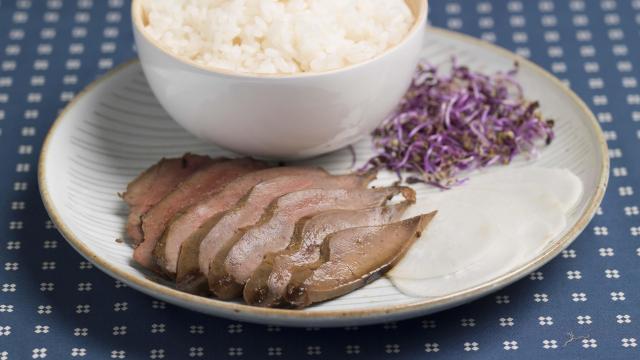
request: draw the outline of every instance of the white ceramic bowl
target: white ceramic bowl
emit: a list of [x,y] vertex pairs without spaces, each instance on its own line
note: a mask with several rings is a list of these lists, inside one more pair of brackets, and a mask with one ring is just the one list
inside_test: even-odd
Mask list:
[[371,132],[394,108],[408,87],[419,58],[425,32],[428,5],[426,0],[407,0],[416,18],[416,22],[401,43],[372,59],[365,62],[328,72],[278,75],[243,74],[203,66],[184,58],[176,57],[147,35],[143,28],[146,19],[142,6],[143,0],[133,0],[132,15],[135,40],[143,69],[152,90],[160,103],[173,118],[192,134],[235,152],[259,157],[289,159],[310,157],[332,151],[352,143]]

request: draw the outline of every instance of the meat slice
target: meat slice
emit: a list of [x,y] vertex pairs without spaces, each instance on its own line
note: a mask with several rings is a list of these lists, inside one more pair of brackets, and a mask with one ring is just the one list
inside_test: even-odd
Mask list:
[[223,214],[219,221],[213,222],[214,226],[208,231],[199,231],[187,242],[191,244],[200,243],[198,250],[198,269],[193,268],[184,263],[182,255],[178,258],[177,285],[179,289],[194,293],[204,293],[208,292],[207,280],[205,276],[209,272],[210,263],[221,263],[225,258],[230,247],[234,244],[241,229],[253,225],[258,222],[268,205],[275,199],[289,192],[318,187],[337,187],[348,188],[365,187],[375,176],[374,172],[361,176],[352,175],[342,176],[319,176],[315,174],[308,174],[296,176],[284,176],[265,181],[255,186],[247,196],[243,199],[231,210]]
[[325,301],[346,294],[371,282],[382,275],[398,262],[414,242],[422,233],[435,214],[435,212],[391,224],[368,227],[362,227],[343,230],[332,234],[326,237],[321,247],[321,264],[304,279],[305,272],[296,273],[296,278],[291,281],[287,290],[287,302],[296,307],[304,307],[314,303]]
[[143,237],[141,226],[141,217],[153,206],[157,203],[176,187],[177,185],[202,167],[216,161],[222,161],[225,159],[212,159],[207,156],[193,155],[188,153],[179,158],[172,158],[168,159],[164,158],[141,174],[128,184],[127,188],[122,197],[125,202],[130,206],[130,212],[127,220],[126,231],[135,244],[141,243]]
[[183,263],[187,262],[194,265],[197,270],[197,252],[188,251],[192,249],[198,250],[198,247],[188,246],[180,252],[181,245],[201,226],[208,220],[220,213],[231,208],[254,186],[262,181],[281,176],[292,176],[306,174],[313,176],[320,176],[327,175],[326,171],[320,168],[300,167],[277,167],[256,171],[239,177],[228,184],[219,192],[211,195],[186,209],[176,216],[167,227],[154,250],[154,255],[158,264],[167,275],[171,277],[175,275],[179,252],[183,259]]
[[142,224],[143,240],[134,251],[134,260],[143,266],[150,269],[156,269],[152,254],[158,240],[164,231],[169,221],[179,212],[203,198],[217,192],[230,181],[244,174],[268,167],[265,163],[246,158],[214,163],[206,166],[197,171],[181,183],[170,193],[148,211],[142,218]]
[[273,202],[269,207],[258,224],[246,230],[230,250],[221,268],[212,264],[208,275],[210,288],[219,298],[227,298],[240,296],[243,286],[267,254],[284,250],[289,244],[294,231],[296,222],[301,218],[329,210],[346,209],[357,209],[381,205],[398,193],[405,192],[414,192],[409,187],[391,187],[375,189],[314,189],[299,191],[282,196]]
[[262,306],[277,306],[284,297],[286,293],[287,286],[293,274],[308,266],[315,264],[320,258],[320,247],[325,237],[330,234],[342,230],[356,227],[382,225],[398,220],[415,199],[411,198],[397,204],[385,206],[355,210],[340,210],[328,211],[299,221],[290,244],[286,250],[266,256],[260,265],[253,273],[244,288],[243,297],[248,304]]

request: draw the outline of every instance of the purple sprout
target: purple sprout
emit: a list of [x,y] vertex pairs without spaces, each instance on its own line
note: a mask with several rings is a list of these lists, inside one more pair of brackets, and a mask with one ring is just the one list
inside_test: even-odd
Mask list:
[[407,183],[423,182],[443,188],[448,188],[464,182],[457,177],[462,172],[497,164],[509,164],[516,155],[523,153],[533,157],[537,155],[537,147],[543,143],[549,145],[553,139],[553,120],[544,119],[539,110],[539,103],[524,99],[522,88],[515,78],[518,71],[518,63],[509,72],[499,72],[491,76],[471,71],[468,67],[459,65],[452,59],[451,72],[447,75],[439,74],[437,68],[426,63],[420,64],[409,89],[397,108],[373,133],[373,140],[377,155],[368,161],[362,169],[383,168],[396,172],[400,178],[403,171],[413,174],[406,179]]

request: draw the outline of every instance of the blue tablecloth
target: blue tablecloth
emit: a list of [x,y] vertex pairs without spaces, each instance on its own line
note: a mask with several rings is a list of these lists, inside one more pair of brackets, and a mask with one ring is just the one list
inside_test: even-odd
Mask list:
[[609,190],[600,212],[574,244],[549,264],[518,283],[471,304],[425,318],[368,327],[327,329],[293,329],[237,323],[184,310],[155,300],[126,287],[91,266],[66,243],[49,222],[38,193],[36,175],[40,143],[57,114],[78,90],[116,65],[134,56],[127,0],[0,0],[0,359],[145,359],[232,358],[327,359],[350,358],[373,359],[459,358],[578,359],[640,359],[640,197],[633,191],[640,191],[640,93],[637,82],[640,72],[640,0],[607,0],[431,1],[431,22],[495,42],[528,57],[565,79],[594,109],[609,141],[612,171]]

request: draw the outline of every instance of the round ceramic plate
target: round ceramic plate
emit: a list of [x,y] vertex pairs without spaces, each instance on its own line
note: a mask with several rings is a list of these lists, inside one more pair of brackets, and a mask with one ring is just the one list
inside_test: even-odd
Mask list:
[[[179,156],[186,152],[219,155],[225,152],[188,134],[167,116],[150,91],[138,61],[121,66],[87,88],[63,112],[52,127],[45,142],[40,159],[39,180],[42,197],[52,219],[63,236],[84,256],[108,274],[143,292],[171,303],[205,313],[246,321],[297,326],[331,326],[363,324],[396,320],[430,313],[470,301],[514,282],[546,263],[572,242],[584,228],[595,212],[603,196],[608,176],[608,159],[605,141],[593,115],[581,100],[562,83],[532,63],[502,49],[465,36],[442,30],[430,29],[426,38],[423,55],[433,64],[446,64],[452,56],[475,69],[491,72],[510,68],[516,59],[521,65],[519,76],[527,97],[540,100],[543,112],[556,120],[556,139],[535,162],[520,161],[512,166],[536,166],[567,167],[581,178],[585,190],[576,207],[568,217],[567,227],[557,237],[540,245],[539,250],[517,266],[506,269],[498,276],[459,288],[450,293],[424,298],[409,297],[401,293],[384,277],[359,290],[337,299],[302,310],[267,309],[186,294],[178,291],[170,284],[137,266],[131,260],[132,248],[117,239],[123,239],[127,208],[117,194],[125,189],[127,183],[143,170],[163,157]],[[347,149],[308,162],[322,166],[335,173],[349,172],[352,165],[352,155]],[[370,138],[354,145],[359,163],[371,156]],[[431,190],[426,187],[418,187],[418,202],[415,208],[420,209],[420,197]],[[382,174],[381,181],[394,181],[393,174]]]

